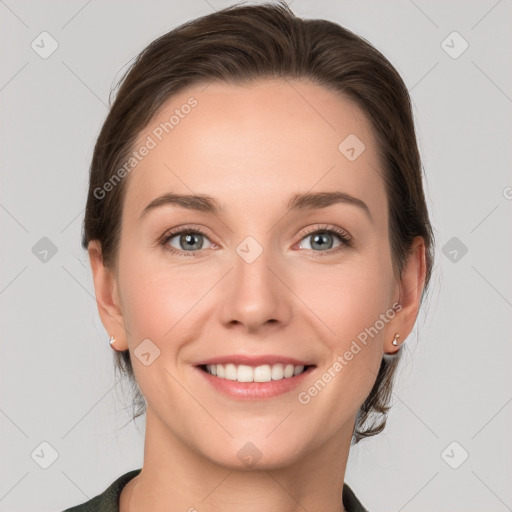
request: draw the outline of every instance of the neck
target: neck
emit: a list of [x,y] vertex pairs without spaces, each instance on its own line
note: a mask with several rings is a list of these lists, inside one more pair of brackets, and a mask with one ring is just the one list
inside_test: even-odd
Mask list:
[[233,467],[220,466],[183,443],[167,429],[148,407],[146,415],[146,431],[143,467],[139,475],[130,481],[123,490],[120,500],[120,512],[142,512],[149,509],[155,512],[172,512],[176,511],[199,512],[221,511],[226,512],[302,512],[306,510],[318,510],[320,502],[322,510],[333,512],[345,512],[341,499],[353,425],[347,425],[346,429],[330,439],[322,446],[290,464],[253,470],[241,470],[236,467],[238,461],[235,454]]

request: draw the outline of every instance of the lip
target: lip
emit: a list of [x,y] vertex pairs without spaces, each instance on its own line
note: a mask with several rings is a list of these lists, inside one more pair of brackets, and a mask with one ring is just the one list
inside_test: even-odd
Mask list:
[[195,366],[201,366],[209,364],[227,364],[231,363],[237,365],[258,366],[268,364],[268,365],[279,364],[291,364],[295,366],[311,366],[315,364],[307,361],[302,361],[292,357],[276,355],[261,355],[257,356],[240,354],[231,354],[233,355],[220,356],[203,360],[195,364]]
[[[268,382],[251,382],[245,383],[216,377],[204,370],[199,365],[193,368],[200,374],[200,378],[204,378],[208,384],[212,386],[217,391],[228,397],[244,401],[251,400],[263,400],[276,397],[292,391],[302,384],[316,368],[316,366],[310,366],[304,372],[299,375]],[[210,365],[216,363],[206,363]]]

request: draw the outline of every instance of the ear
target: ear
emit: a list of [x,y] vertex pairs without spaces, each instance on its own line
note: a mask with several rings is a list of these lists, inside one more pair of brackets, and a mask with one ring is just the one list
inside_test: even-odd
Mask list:
[[[389,354],[393,354],[397,352],[400,346],[410,334],[414,326],[419,310],[421,298],[425,283],[426,269],[426,254],[425,245],[423,237],[419,236],[414,238],[408,258],[402,270],[399,287],[400,290],[399,299],[400,308],[395,309],[398,311],[395,318],[393,337],[385,341],[385,353]],[[391,344],[395,333],[399,334],[399,346],[396,347]]]
[[116,279],[112,272],[104,266],[100,243],[96,240],[91,240],[88,245],[88,253],[93,276],[96,300],[101,321],[109,336],[114,335],[116,339],[115,348],[120,351],[128,349],[125,325],[118,290]]

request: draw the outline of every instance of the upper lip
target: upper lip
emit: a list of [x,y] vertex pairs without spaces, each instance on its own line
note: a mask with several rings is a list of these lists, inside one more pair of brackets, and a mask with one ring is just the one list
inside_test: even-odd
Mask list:
[[266,355],[252,356],[240,354],[233,354],[231,355],[219,356],[203,360],[197,363],[196,366],[220,364],[226,364],[231,363],[237,365],[257,366],[279,364],[291,364],[295,366],[312,366],[313,364],[309,362],[286,356],[274,355]]

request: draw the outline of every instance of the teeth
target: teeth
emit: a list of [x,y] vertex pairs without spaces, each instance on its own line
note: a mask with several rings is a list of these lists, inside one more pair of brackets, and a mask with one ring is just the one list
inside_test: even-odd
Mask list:
[[225,365],[225,371],[224,378],[230,380],[237,380],[237,370],[235,365],[230,363]]
[[239,382],[269,382],[272,380],[280,380],[284,378],[289,378],[303,373],[305,367],[302,365],[295,366],[291,364],[283,365],[284,364],[264,365],[253,367],[246,365],[236,365],[229,363],[224,365],[220,364],[212,365],[206,365],[207,372],[214,376],[230,380],[236,380]]
[[[240,382],[251,382],[255,380],[257,380],[257,376],[254,374],[256,373],[251,367],[243,365],[239,365],[236,371],[236,379]],[[262,368],[264,367],[259,367]]]
[[304,366],[302,365],[298,366],[295,366],[293,371],[293,375],[295,376],[298,375],[304,371]]
[[272,380],[279,380],[283,378],[284,376],[283,364],[276,364],[272,366],[271,374]]

